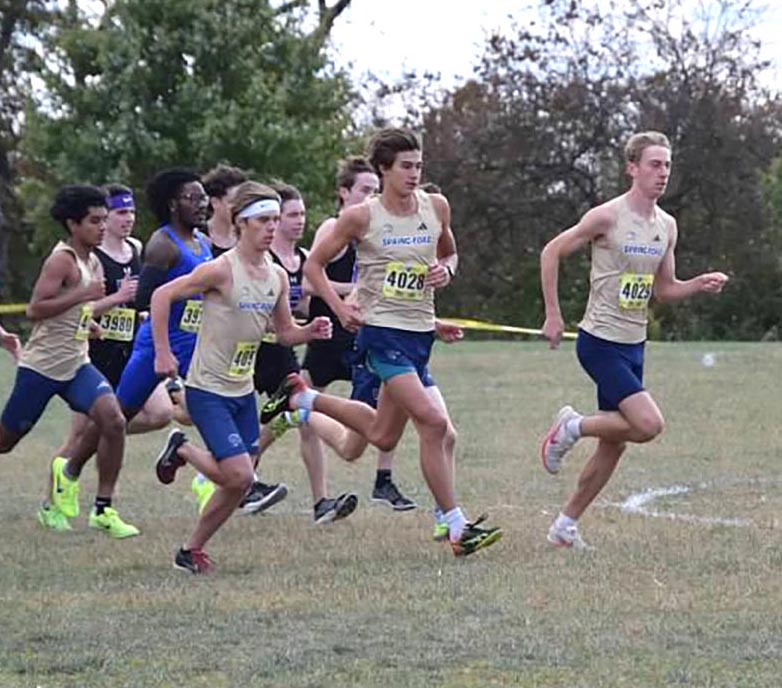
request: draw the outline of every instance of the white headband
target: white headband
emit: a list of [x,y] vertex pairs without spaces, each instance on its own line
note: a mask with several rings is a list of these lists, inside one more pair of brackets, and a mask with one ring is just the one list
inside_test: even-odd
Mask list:
[[262,199],[252,203],[240,211],[237,216],[239,218],[246,219],[254,217],[261,214],[274,213],[279,214],[281,209],[278,201],[273,199]]

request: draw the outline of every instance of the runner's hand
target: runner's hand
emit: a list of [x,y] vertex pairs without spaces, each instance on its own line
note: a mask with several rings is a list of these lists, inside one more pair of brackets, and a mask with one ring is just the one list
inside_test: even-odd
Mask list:
[[308,325],[309,333],[311,339],[324,340],[332,339],[332,334],[333,328],[331,320],[325,316],[318,316]]
[[12,355],[14,359],[18,361],[21,354],[22,347],[20,338],[16,334],[5,332],[4,331],[0,337],[0,345]]
[[157,376],[160,377],[173,378],[177,376],[179,366],[178,361],[170,350],[156,352],[154,363],[154,370]]
[[558,347],[561,341],[563,333],[565,328],[563,319],[559,316],[548,316],[545,321],[542,330],[543,337],[548,340],[550,349],[554,349]]
[[435,288],[442,288],[446,286],[450,283],[450,275],[447,269],[441,264],[437,263],[428,267],[428,271],[424,281],[425,286]]
[[92,301],[99,300],[105,296],[105,285],[103,279],[95,279],[83,288],[84,294],[85,301]]
[[117,293],[118,303],[124,303],[134,301],[135,299],[138,286],[138,278],[134,276],[128,276],[121,280]]
[[445,343],[453,343],[462,339],[464,335],[464,330],[460,327],[443,321],[435,320],[435,326],[436,336]]
[[704,273],[698,277],[699,283],[700,291],[708,293],[717,293],[721,292],[724,286],[729,279],[727,275],[721,272],[713,272],[709,273]]
[[91,319],[88,329],[88,339],[102,339],[104,334],[104,330],[97,321]]
[[356,332],[363,323],[359,306],[355,303],[343,302],[337,313],[336,313],[343,328],[350,332]]

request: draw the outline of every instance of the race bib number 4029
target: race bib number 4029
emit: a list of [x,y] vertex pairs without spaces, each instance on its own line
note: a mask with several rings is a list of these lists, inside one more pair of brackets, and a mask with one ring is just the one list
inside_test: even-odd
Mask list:
[[654,279],[654,274],[649,274],[624,273],[620,276],[619,303],[619,307],[628,310],[638,310],[645,309],[652,294]]

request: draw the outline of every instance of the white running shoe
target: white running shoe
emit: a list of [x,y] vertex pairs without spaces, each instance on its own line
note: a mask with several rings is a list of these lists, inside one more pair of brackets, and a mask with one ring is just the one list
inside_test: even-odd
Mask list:
[[555,520],[550,527],[547,535],[547,539],[550,544],[559,548],[569,548],[581,550],[588,550],[592,548],[584,542],[580,535],[576,524],[565,527],[558,527]]
[[572,419],[582,417],[571,406],[567,405],[560,409],[553,424],[541,444],[541,458],[544,469],[551,474],[557,474],[568,451],[575,445],[577,438],[573,438],[567,430],[567,423]]

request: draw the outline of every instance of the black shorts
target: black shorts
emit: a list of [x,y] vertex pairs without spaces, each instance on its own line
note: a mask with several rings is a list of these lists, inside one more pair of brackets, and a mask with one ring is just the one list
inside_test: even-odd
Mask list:
[[323,388],[337,380],[352,381],[352,367],[354,355],[354,339],[345,341],[313,341],[308,344],[302,367],[309,372],[314,387]]
[[132,343],[111,341],[91,340],[89,347],[89,355],[90,361],[107,380],[115,391],[119,381],[132,352]]
[[253,378],[256,391],[260,394],[265,393],[270,396],[275,392],[287,375],[294,372],[300,372],[301,367],[292,348],[268,343],[262,343],[257,354]]

